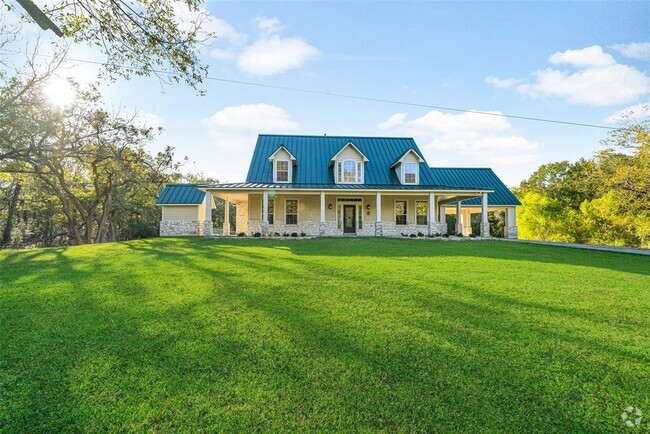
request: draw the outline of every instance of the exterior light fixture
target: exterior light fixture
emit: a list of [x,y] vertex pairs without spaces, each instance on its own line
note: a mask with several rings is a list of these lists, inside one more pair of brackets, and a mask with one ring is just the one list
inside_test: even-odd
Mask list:
[[367,204],[366,208],[369,212],[371,208],[371,205],[369,204]]
[[329,208],[331,210],[333,206],[332,206],[331,202],[328,206],[328,210]]

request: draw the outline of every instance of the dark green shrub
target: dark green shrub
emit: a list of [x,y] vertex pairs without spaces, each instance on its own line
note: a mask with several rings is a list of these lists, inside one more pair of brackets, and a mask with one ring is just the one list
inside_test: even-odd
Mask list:
[[239,237],[244,237],[246,234],[244,232],[240,232],[236,235]]
[[253,235],[253,237],[259,237],[257,238],[261,237],[261,233],[259,232],[255,232]]
[[288,237],[291,235],[287,232],[286,232],[281,235],[284,237]]
[[416,238],[416,234],[412,233],[409,235],[409,237],[414,238]]
[[301,237],[305,237],[308,235],[304,232],[301,232],[300,235]]
[[291,232],[291,237],[296,237],[299,235],[295,232],[293,232],[292,234]]
[[419,237],[423,237],[425,236],[424,233],[420,232],[418,232],[417,235]]

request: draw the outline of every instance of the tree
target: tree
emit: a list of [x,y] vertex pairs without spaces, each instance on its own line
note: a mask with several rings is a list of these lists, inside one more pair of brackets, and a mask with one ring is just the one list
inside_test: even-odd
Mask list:
[[[107,57],[103,67],[109,79],[119,76],[129,78],[134,74],[149,76],[153,74],[166,83],[183,82],[196,88],[207,74],[207,67],[198,60],[201,45],[214,35],[200,29],[210,15],[201,7],[203,0],[158,0],[154,1],[142,0],[55,0],[51,6],[43,8],[43,12],[54,22],[58,24],[64,37],[79,43],[86,43],[99,49]],[[10,8],[14,5],[5,1],[6,5]],[[180,16],[187,17],[184,21]]]

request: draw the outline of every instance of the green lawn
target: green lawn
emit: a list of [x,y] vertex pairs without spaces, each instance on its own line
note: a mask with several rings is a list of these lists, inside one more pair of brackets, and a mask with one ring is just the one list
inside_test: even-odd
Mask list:
[[501,242],[445,242],[424,240],[330,239],[273,241],[255,240],[158,239],[70,248],[0,252],[0,432],[113,431],[310,431],[621,432],[621,412],[628,406],[641,407],[647,418],[633,432],[647,431],[650,426],[650,257]]

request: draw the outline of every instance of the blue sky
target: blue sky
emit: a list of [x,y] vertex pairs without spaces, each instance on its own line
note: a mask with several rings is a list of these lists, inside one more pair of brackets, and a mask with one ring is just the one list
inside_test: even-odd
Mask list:
[[[616,125],[612,114],[650,101],[650,2],[629,3],[487,2],[464,3],[396,2],[209,2],[204,6],[214,18],[207,25],[221,36],[206,49],[203,58],[210,66],[210,76],[388,99],[587,123]],[[600,149],[605,130],[549,124],[323,96],[205,81],[206,96],[197,96],[193,90],[181,86],[162,89],[156,78],[138,78],[103,88],[114,107],[140,111],[142,119],[166,128],[157,146],[173,144],[179,157],[188,156],[191,163],[184,169],[207,174],[226,182],[244,180],[257,133],[414,136],[431,166],[490,166],[510,185],[516,185],[542,163],[589,156]],[[102,58],[85,47],[74,47],[72,55]],[[70,71],[90,77],[93,68],[85,63]]]

